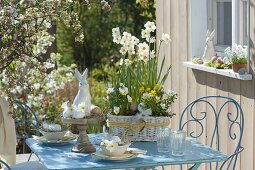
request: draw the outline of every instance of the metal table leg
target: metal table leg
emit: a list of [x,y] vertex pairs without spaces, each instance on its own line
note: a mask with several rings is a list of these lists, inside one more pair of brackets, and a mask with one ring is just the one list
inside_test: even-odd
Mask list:
[[195,164],[191,167],[187,170],[197,170],[198,168],[201,164],[202,163],[197,163]]

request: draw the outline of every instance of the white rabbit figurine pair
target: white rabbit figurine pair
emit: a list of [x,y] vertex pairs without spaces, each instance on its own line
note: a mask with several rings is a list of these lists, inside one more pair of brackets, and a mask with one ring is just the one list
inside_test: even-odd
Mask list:
[[207,31],[206,38],[206,44],[202,58],[203,62],[205,63],[211,60],[212,57],[216,55],[214,47],[213,39],[215,35],[215,31],[214,29],[211,33],[208,29]]
[[63,116],[65,118],[71,118],[69,117],[75,118],[77,119],[87,117],[85,116],[90,116],[91,102],[91,96],[89,90],[89,85],[87,81],[88,68],[87,70],[87,67],[81,76],[81,74],[76,68],[75,71],[75,76],[79,82],[79,90],[76,96],[72,105],[71,104],[70,102],[66,102],[62,104],[62,108],[64,109]]

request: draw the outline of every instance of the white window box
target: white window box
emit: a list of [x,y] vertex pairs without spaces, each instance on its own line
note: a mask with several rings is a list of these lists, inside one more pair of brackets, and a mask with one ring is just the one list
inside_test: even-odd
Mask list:
[[224,76],[233,78],[241,80],[252,80],[252,75],[247,73],[245,74],[241,74],[233,72],[233,70],[231,69],[217,69],[212,67],[208,67],[201,64],[195,64],[191,62],[184,62],[183,65],[189,68],[198,70],[207,72],[216,74]]

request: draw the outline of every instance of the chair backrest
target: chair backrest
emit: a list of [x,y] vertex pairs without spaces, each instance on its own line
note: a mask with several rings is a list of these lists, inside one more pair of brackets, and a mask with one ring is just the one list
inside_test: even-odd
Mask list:
[[22,153],[26,152],[25,143],[25,139],[31,137],[31,134],[34,134],[38,136],[40,135],[39,128],[39,124],[38,119],[35,112],[27,105],[24,103],[18,100],[14,100],[14,105],[17,106],[15,110],[14,108],[14,114],[16,130],[16,136],[17,134],[18,143],[20,140],[23,146],[22,149],[22,151],[16,151],[18,152],[22,152]]
[[[193,138],[198,138],[205,134],[208,142],[207,144],[211,147],[216,147],[215,149],[219,150],[222,143],[227,141],[221,141],[221,133],[219,132],[223,129],[220,129],[219,124],[225,124],[227,129],[228,141],[226,142],[233,142],[233,153],[229,154],[227,160],[221,164],[221,165],[217,163],[212,166],[212,164],[209,165],[210,169],[214,168],[217,169],[235,169],[237,161],[239,155],[243,150],[241,143],[243,134],[244,122],[244,115],[241,107],[239,103],[232,99],[228,97],[218,96],[208,96],[204,97],[201,97],[190,103],[188,105],[184,110],[181,115],[179,125],[179,129],[183,129],[187,128],[188,130],[187,135]],[[210,135],[205,133],[205,125],[206,119],[211,125],[212,129],[206,129],[211,131]],[[196,134],[194,130],[189,130],[189,124],[192,124],[196,126]],[[219,121],[224,120],[224,123]],[[212,104],[215,103],[216,107]],[[204,107],[199,106],[204,105]],[[203,111],[202,108],[205,108]]]
[[8,170],[12,170],[11,169],[8,164],[0,159],[0,170],[2,168],[1,165],[1,164],[5,166],[5,170],[7,167]]

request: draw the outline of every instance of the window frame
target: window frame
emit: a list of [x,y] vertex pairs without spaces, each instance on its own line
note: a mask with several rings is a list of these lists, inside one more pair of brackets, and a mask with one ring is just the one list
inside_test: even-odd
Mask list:
[[[220,2],[232,2],[232,44],[236,43],[239,44],[244,44],[244,27],[243,29],[244,21],[244,17],[243,13],[244,7],[244,2],[247,2],[247,7],[248,5],[247,12],[247,37],[249,37],[249,29],[248,31],[249,25],[249,14],[248,16],[249,10],[249,0],[207,0],[208,17],[207,22],[208,29],[212,30],[216,30],[215,31],[214,45],[216,53],[220,56],[224,56],[224,50],[229,46],[227,45],[222,45],[216,44],[217,42],[217,3]],[[249,46],[249,42],[245,45]]]

